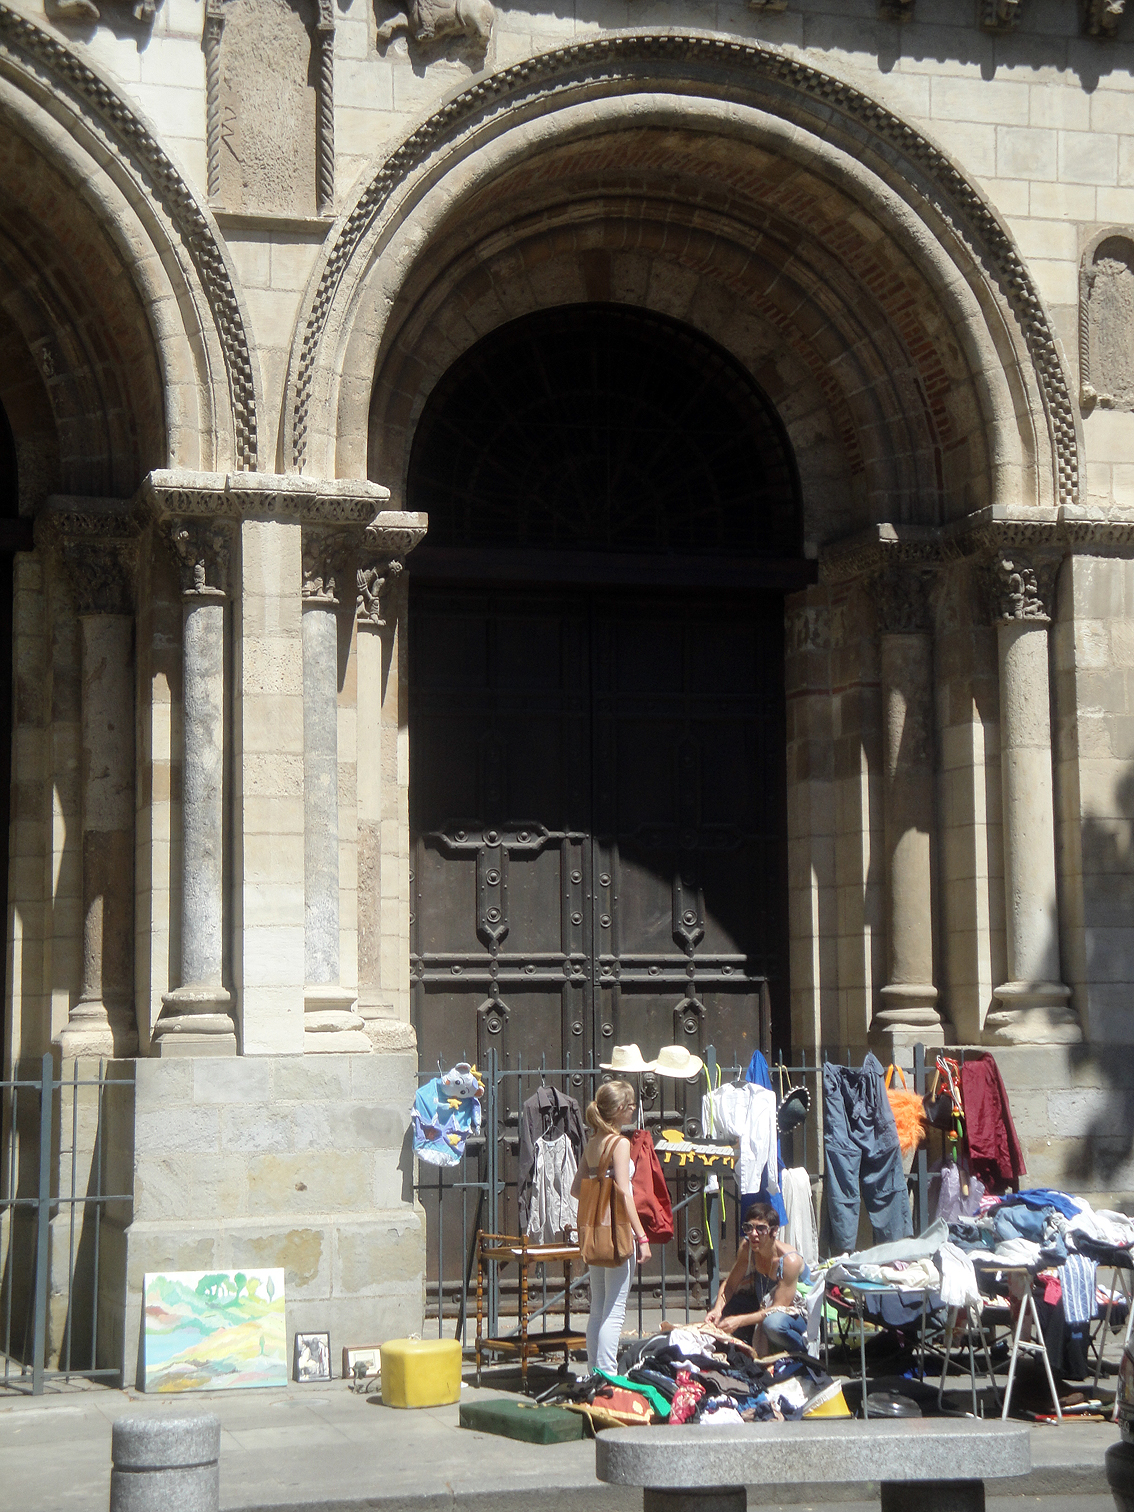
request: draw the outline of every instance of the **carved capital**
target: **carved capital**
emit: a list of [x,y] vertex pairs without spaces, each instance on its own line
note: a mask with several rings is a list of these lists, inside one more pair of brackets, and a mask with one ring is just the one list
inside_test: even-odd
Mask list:
[[786,618],[786,649],[789,654],[807,651],[823,651],[831,649],[831,628],[829,607],[825,604],[808,604],[791,611]]
[[169,522],[170,539],[181,573],[181,592],[185,599],[223,598],[227,595],[229,561],[232,537],[231,528],[217,521],[192,518],[186,519],[178,518]]
[[880,634],[929,634],[932,627],[930,593],[935,575],[931,571],[908,564],[894,564],[872,579],[871,588],[876,607]]
[[401,560],[394,558],[359,566],[356,573],[356,613],[359,626],[374,629],[384,628],[387,622],[383,602],[383,597],[405,569]]
[[1102,40],[1110,40],[1116,37],[1125,7],[1125,0],[1083,0],[1082,11],[1082,30],[1084,35]]
[[1053,555],[1029,555],[1016,550],[999,554],[991,565],[991,581],[993,616],[997,622],[1026,620],[1048,623],[1052,616],[1056,575],[1060,564],[1060,557]]
[[302,596],[305,606],[337,607],[340,601],[339,595],[346,578],[347,567],[353,544],[350,537],[341,531],[332,531],[304,527],[302,539]]
[[134,611],[134,595],[136,560],[136,544],[134,540],[92,540],[79,537],[68,537],[61,543],[61,561],[73,592],[79,615],[132,615]]

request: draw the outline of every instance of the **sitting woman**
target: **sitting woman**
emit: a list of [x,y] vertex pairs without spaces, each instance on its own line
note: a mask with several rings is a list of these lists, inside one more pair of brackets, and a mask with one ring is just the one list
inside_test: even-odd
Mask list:
[[756,1203],[749,1208],[743,1224],[744,1233],[733,1268],[721,1284],[715,1305],[705,1320],[753,1345],[759,1357],[784,1351],[799,1352],[806,1349],[806,1304],[798,1284],[808,1282],[811,1276],[802,1255],[778,1239],[779,1216],[770,1204]]

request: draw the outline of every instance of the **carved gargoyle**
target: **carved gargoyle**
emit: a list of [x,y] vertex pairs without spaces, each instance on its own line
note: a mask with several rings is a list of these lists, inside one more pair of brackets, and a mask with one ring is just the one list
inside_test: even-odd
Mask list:
[[482,49],[487,47],[495,17],[494,7],[490,0],[399,0],[403,14],[395,14],[377,30],[377,46],[384,49],[399,33],[407,33],[420,43],[428,43],[444,37],[463,35],[478,44]]

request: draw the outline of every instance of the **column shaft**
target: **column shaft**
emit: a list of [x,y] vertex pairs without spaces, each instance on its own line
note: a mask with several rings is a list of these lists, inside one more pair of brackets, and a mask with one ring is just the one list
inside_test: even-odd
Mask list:
[[92,613],[80,615],[81,649],[83,949],[81,994],[60,1037],[63,1054],[136,1055],[138,1040],[133,1000],[134,910],[133,883],[134,771],[133,622],[129,615]]
[[1055,848],[1047,617],[1033,614],[998,620],[1001,733],[1001,768],[1006,901],[1006,953],[1009,980],[994,991],[995,1004],[985,1023],[985,1039],[1003,1043],[1078,1040],[1078,1025],[1067,1007],[1071,991],[1061,982]]
[[336,582],[343,574],[350,545],[337,533],[305,529],[302,636],[303,652],[304,798],[304,1006],[305,1052],[369,1052],[372,1046],[356,1007],[357,994],[340,983],[338,719],[338,627]]
[[163,997],[163,1010],[154,1027],[154,1045],[161,1055],[233,1055],[237,1049],[230,994],[223,984],[224,940],[225,588],[228,535],[209,522],[173,523],[171,536],[182,567],[183,617],[183,707],[181,985]]

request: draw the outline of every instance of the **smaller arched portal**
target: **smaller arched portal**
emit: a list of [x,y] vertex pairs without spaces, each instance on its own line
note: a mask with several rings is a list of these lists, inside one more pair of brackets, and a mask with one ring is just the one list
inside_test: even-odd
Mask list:
[[410,507],[430,513],[430,535],[411,560],[411,830],[415,855],[412,951],[417,1029],[425,1064],[494,1042],[511,1063],[586,1066],[608,1058],[612,1043],[707,1045],[747,1059],[773,1011],[787,1040],[782,593],[813,576],[803,556],[799,488],[792,450],[772,404],[736,359],[685,323],[618,304],[585,303],[546,310],[505,324],[468,350],[433,389],[416,429],[406,488]]

